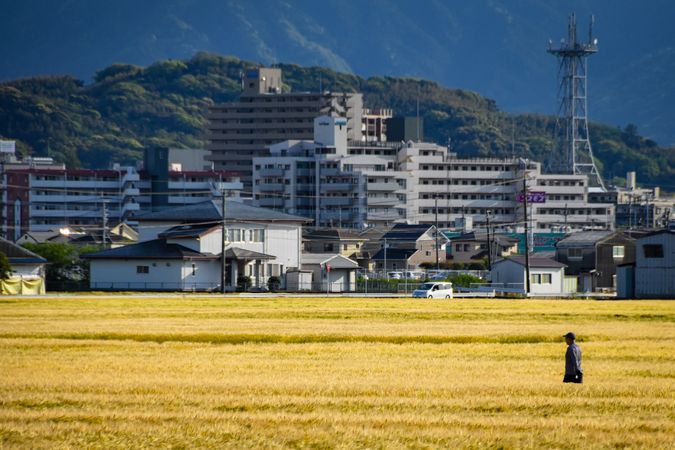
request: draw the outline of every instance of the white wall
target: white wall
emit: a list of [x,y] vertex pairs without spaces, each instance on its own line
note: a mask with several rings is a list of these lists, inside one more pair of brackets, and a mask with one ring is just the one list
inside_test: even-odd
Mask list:
[[[636,246],[635,289],[635,296],[638,298],[675,298],[675,233],[660,233],[653,235],[638,239]],[[659,244],[663,246],[663,258],[645,258],[643,244]]]
[[[163,288],[174,289],[190,288],[195,283],[212,283],[216,284],[220,282],[219,261],[193,261],[171,260],[94,260],[90,263],[90,287],[95,288],[102,288],[111,287],[124,289],[126,285],[130,289],[159,289]],[[149,266],[149,273],[143,274],[137,273],[137,266]],[[192,278],[192,262],[196,265],[196,276]],[[105,286],[110,283],[114,286]]]
[[172,222],[147,222],[139,221],[139,234],[138,243],[153,240],[158,238],[158,235],[172,227],[178,225],[178,223]]
[[[491,280],[493,284],[509,288],[525,290],[525,277],[526,271],[524,266],[515,262],[508,260],[504,261],[494,265],[491,274]],[[540,295],[561,295],[564,291],[564,270],[561,268],[530,268],[530,275],[542,274],[551,274],[551,284],[544,284],[530,283],[530,293]]]
[[529,270],[531,275],[540,274],[551,274],[551,284],[539,284],[531,282],[530,287],[530,291],[532,294],[555,295],[561,295],[564,291],[564,281],[563,270],[559,268],[551,268],[549,269],[539,268]]
[[33,279],[37,278],[41,278],[43,271],[41,270],[42,264],[22,264],[20,265],[12,265],[12,277],[30,278]]
[[505,288],[520,289],[524,290],[525,288],[524,281],[525,283],[525,270],[521,265],[511,261],[505,260],[493,265],[491,273],[491,280],[493,284],[497,284]]

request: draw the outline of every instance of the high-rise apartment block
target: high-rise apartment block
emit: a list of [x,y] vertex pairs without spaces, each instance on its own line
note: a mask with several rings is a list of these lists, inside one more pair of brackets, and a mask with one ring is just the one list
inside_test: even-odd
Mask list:
[[345,118],[347,122],[347,135],[349,140],[361,141],[363,134],[362,125],[363,103],[361,93],[313,92],[284,92],[281,68],[259,68],[247,71],[242,77],[243,91],[238,101],[212,106],[208,114],[207,136],[210,153],[209,160],[213,161],[216,170],[234,171],[239,173],[246,189],[250,190],[252,168],[251,164],[254,157],[269,155],[269,147],[274,144],[288,140],[313,140],[313,120],[320,115],[332,115]]

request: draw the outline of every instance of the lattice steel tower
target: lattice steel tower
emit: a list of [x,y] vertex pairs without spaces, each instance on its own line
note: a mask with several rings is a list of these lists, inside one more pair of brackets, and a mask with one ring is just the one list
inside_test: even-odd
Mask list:
[[598,51],[597,39],[593,37],[593,16],[589,25],[588,42],[583,43],[577,41],[576,17],[573,13],[569,18],[567,40],[561,38],[560,45],[555,48],[550,40],[547,52],[558,57],[559,65],[559,108],[555,131],[554,148],[548,163],[548,169],[553,172],[579,174],[586,174],[589,178],[589,185],[606,189],[595,163],[589,137],[587,109],[587,57]]

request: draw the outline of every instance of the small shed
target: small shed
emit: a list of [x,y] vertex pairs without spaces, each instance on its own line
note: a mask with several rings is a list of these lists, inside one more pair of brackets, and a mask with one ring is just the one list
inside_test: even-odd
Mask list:
[[289,269],[286,274],[286,289],[291,292],[308,291],[312,291],[312,281],[313,273],[311,270]]
[[324,292],[351,292],[356,290],[356,272],[359,267],[358,263],[344,256],[337,254],[302,253],[301,258],[301,270],[312,271],[312,290]]
[[[530,274],[530,294],[535,295],[559,296],[566,294],[565,285],[565,265],[552,259],[533,256],[529,258]],[[525,257],[518,255],[502,259],[493,264],[491,272],[491,279],[493,286],[507,290],[525,292],[526,288],[526,264]]]

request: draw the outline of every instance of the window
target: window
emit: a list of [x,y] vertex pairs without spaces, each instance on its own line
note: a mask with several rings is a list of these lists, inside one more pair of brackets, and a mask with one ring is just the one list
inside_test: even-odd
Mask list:
[[239,229],[229,229],[228,232],[229,241],[234,242],[241,242],[241,230]]
[[643,244],[644,258],[663,258],[663,246],[660,244]]
[[149,266],[136,266],[136,273],[139,274],[148,274],[149,272]]
[[328,252],[333,252],[333,244],[331,243],[324,243],[323,250],[323,251]]
[[623,246],[613,246],[612,249],[613,254],[613,258],[617,259],[621,259],[624,258],[625,254],[625,247]]
[[568,258],[573,259],[581,259],[583,254],[581,248],[568,248],[567,250],[567,254]]
[[257,229],[255,230],[251,230],[252,239],[250,240],[253,242],[264,242],[264,229]]
[[531,277],[531,283],[534,284],[551,284],[552,282],[552,275],[550,274],[532,274]]

